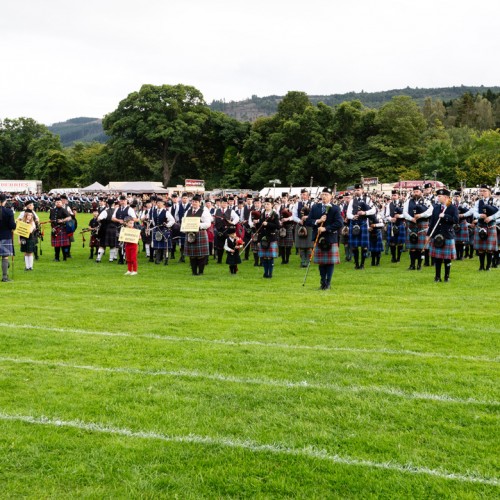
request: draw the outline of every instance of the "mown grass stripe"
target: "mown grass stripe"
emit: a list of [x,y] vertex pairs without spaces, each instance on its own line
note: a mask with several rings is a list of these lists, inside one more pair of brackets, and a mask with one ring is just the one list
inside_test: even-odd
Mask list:
[[296,382],[285,380],[254,378],[244,378],[224,375],[217,373],[205,373],[195,370],[146,370],[124,367],[102,367],[91,365],[77,365],[63,362],[39,360],[24,358],[0,357],[0,363],[8,362],[20,364],[30,364],[66,368],[77,370],[85,370],[97,372],[118,373],[146,376],[168,376],[173,377],[196,378],[238,384],[251,384],[290,389],[306,389],[327,390],[348,393],[375,393],[398,397],[411,400],[425,400],[446,403],[499,406],[500,402],[496,401],[480,400],[473,398],[458,398],[450,395],[412,392],[390,387],[370,386],[343,386],[335,384],[323,384],[304,381]]
[[500,481],[495,478],[484,477],[476,473],[463,474],[417,466],[410,463],[406,464],[400,464],[393,462],[378,462],[335,455],[311,446],[300,448],[294,448],[281,444],[260,444],[250,440],[244,440],[222,437],[201,436],[190,434],[186,436],[174,436],[148,431],[135,431],[125,428],[116,427],[78,420],[67,421],[45,417],[35,417],[28,415],[16,415],[0,412],[0,420],[20,422],[31,424],[63,428],[71,428],[93,432],[116,435],[132,438],[161,440],[165,442],[174,443],[219,446],[250,451],[256,453],[269,453],[302,457],[304,458],[324,460],[337,464],[388,470],[394,472],[427,475],[441,479],[458,481],[468,483],[477,483],[495,486],[500,486]]
[[89,335],[115,337],[155,339],[170,342],[188,342],[240,347],[245,346],[250,346],[274,348],[289,350],[303,350],[337,352],[348,352],[360,354],[375,354],[405,356],[413,356],[423,358],[434,358],[477,362],[496,363],[500,362],[500,357],[493,358],[482,356],[454,355],[430,352],[423,352],[408,350],[400,350],[383,348],[379,349],[367,348],[336,347],[317,345],[303,345],[256,341],[236,341],[224,339],[207,339],[196,337],[182,337],[168,336],[153,334],[132,334],[124,332],[93,331],[80,329],[48,327],[36,325],[22,324],[0,323],[0,327],[4,328],[37,330],[61,333],[70,333],[80,335]]

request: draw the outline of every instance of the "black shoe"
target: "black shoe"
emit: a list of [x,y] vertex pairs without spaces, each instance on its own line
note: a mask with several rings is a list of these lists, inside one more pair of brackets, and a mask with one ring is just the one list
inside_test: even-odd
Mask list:
[[434,280],[434,282],[440,282],[442,281],[440,277],[435,277]]
[[54,258],[53,261],[56,262],[60,262],[60,259],[58,258]]
[[11,282],[12,280],[7,277],[3,277],[2,280],[2,282]]
[[185,257],[183,256],[181,256],[180,260],[179,258],[179,263],[184,263],[185,261]]
[[410,265],[408,268],[409,272],[410,271],[416,270],[415,266]]
[[449,282],[450,281],[449,277],[445,277],[444,280],[444,282]]

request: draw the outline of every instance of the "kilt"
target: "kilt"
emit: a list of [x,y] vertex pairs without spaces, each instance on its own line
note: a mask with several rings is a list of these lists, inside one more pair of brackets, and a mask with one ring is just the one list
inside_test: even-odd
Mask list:
[[209,245],[208,236],[206,230],[200,230],[196,235],[196,241],[190,244],[186,237],[184,248],[184,255],[187,257],[204,257],[209,255]]
[[[429,225],[429,223],[426,219],[425,221],[419,219],[418,224],[410,223],[408,228],[407,235],[406,248],[409,250],[423,250],[425,243],[426,238]],[[416,229],[418,234],[418,239],[417,243],[412,243],[409,238],[410,233],[412,229]]]
[[0,241],[0,256],[2,257],[14,255],[13,239],[3,239],[1,240]]
[[252,233],[252,237],[250,245],[252,253],[258,253],[259,251],[259,243],[257,238],[254,239]]
[[463,243],[467,243],[469,240],[469,235],[468,224],[466,220],[467,219],[461,219],[460,224],[460,229],[458,233],[459,234],[456,234],[455,240]]
[[[160,250],[171,249],[172,245],[171,232],[168,228],[164,227],[153,227],[151,234],[152,234],[151,241],[151,248]],[[156,240],[156,235],[161,233],[162,237],[161,241]]]
[[29,238],[20,238],[20,248],[21,252],[26,253],[32,253],[35,251],[37,240],[36,242],[36,238],[31,235],[30,236]]
[[369,248],[370,252],[383,252],[384,250],[382,235],[382,232],[383,231],[379,230],[375,232],[375,236],[370,233],[369,240]]
[[478,251],[495,252],[497,249],[498,244],[497,239],[497,233],[495,223],[491,221],[487,227],[488,234],[487,239],[483,240],[479,238],[479,227],[486,227],[483,225],[481,226],[478,224],[475,231],[474,238],[474,250]]
[[100,244],[99,240],[97,236],[97,235],[92,234],[90,238],[90,248],[98,248]]
[[100,241],[101,247],[117,248],[118,244],[118,240],[117,227],[114,223],[112,224],[107,224],[103,232],[103,237]]
[[312,228],[310,227],[306,227],[307,231],[307,237],[301,238],[298,235],[298,229],[303,226],[296,224],[295,227],[295,234],[294,243],[296,248],[299,249],[303,249],[312,248],[314,243],[313,244],[312,233]]
[[283,238],[280,237],[278,243],[280,247],[292,247],[294,243],[294,224],[290,223],[287,223],[283,226],[286,230],[286,236]]
[[389,223],[387,229],[387,241],[388,241],[390,245],[404,245],[406,242],[406,226],[404,223],[397,226],[399,228],[399,232],[397,235],[391,236],[392,230],[392,223]]
[[330,245],[330,248],[327,250],[323,250],[317,246],[315,250],[313,262],[316,264],[323,265],[340,264],[339,248],[337,243],[335,243]]
[[429,250],[429,254],[432,258],[452,260],[456,260],[455,239],[446,239],[444,247],[438,248],[434,247],[434,238],[432,238],[430,243]]
[[231,253],[227,252],[226,260],[226,264],[230,265],[234,265],[241,264],[242,262],[239,252],[239,251],[234,252],[236,253]]
[[[59,226],[52,230],[51,243],[52,247],[66,247],[70,245],[70,240],[67,232],[66,231],[65,227]],[[55,229],[55,234],[53,233]]]
[[278,245],[276,241],[272,242],[271,241],[269,248],[265,249],[262,249],[260,244],[259,242],[258,249],[259,257],[262,258],[277,258],[278,256]]
[[[360,247],[364,248],[368,248],[369,244],[368,225],[366,220],[360,222],[351,220],[349,227],[349,246],[352,248]],[[355,224],[359,224],[361,230],[360,234],[356,235],[356,236],[352,234],[352,229]]]

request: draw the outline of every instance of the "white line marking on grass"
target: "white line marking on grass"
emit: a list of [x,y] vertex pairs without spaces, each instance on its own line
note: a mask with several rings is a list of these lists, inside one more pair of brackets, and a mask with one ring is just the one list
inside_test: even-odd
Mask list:
[[10,362],[18,364],[29,364],[67,368],[74,370],[86,370],[95,372],[118,373],[147,376],[163,376],[206,379],[238,384],[251,384],[290,389],[306,389],[327,390],[345,393],[375,393],[398,397],[411,400],[424,400],[448,403],[499,406],[500,402],[496,401],[480,400],[472,398],[459,398],[443,394],[411,392],[389,387],[371,386],[345,386],[334,384],[324,384],[305,381],[295,382],[283,380],[260,378],[243,378],[214,373],[205,373],[194,370],[146,370],[123,367],[102,367],[90,365],[78,365],[62,362],[24,358],[0,357],[0,363]]
[[152,439],[170,443],[193,444],[216,446],[221,446],[236,449],[241,449],[257,453],[270,453],[322,460],[342,465],[355,466],[387,470],[401,473],[420,474],[447,480],[453,480],[466,483],[477,483],[495,486],[500,486],[500,481],[495,478],[484,477],[477,473],[462,474],[408,464],[400,464],[393,462],[378,462],[334,455],[326,451],[310,446],[299,448],[290,447],[283,444],[260,444],[250,440],[244,440],[222,437],[199,436],[192,434],[185,436],[168,435],[150,431],[134,431],[129,429],[78,420],[67,421],[45,417],[35,417],[27,415],[14,415],[0,412],[0,420],[20,422],[54,427],[71,428],[93,432],[116,435],[131,438]]
[[381,354],[405,356],[413,356],[425,358],[434,358],[480,362],[497,363],[500,361],[500,357],[491,358],[483,356],[449,355],[441,353],[423,352],[408,350],[400,350],[381,348],[380,349],[340,347],[335,347],[316,345],[315,346],[255,341],[236,341],[221,339],[208,339],[193,337],[184,337],[166,336],[155,334],[133,334],[122,332],[92,331],[88,330],[68,328],[47,327],[38,325],[22,324],[0,323],[0,328],[25,329],[48,331],[62,333],[70,333],[80,335],[88,335],[133,338],[131,339],[143,338],[159,340],[170,342],[188,342],[241,347],[252,346],[285,349],[290,350],[305,350],[335,352],[344,352],[374,354]]

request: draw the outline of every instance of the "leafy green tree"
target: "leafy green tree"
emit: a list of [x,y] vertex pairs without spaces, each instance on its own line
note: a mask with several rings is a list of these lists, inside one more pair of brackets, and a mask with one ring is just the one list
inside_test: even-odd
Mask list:
[[393,97],[391,102],[384,105],[376,115],[374,124],[378,127],[378,133],[368,138],[369,144],[375,153],[379,154],[385,165],[376,173],[382,180],[389,181],[397,180],[397,168],[402,165],[413,166],[418,162],[422,149],[422,135],[426,128],[426,122],[418,106],[410,97],[404,96]]
[[73,184],[82,187],[90,184],[94,182],[101,176],[97,164],[98,158],[103,155],[106,147],[104,144],[95,142],[91,143],[76,142],[72,147],[65,149],[70,165],[71,175]]
[[24,179],[30,177],[25,168],[30,156],[29,146],[33,140],[39,138],[43,135],[49,133],[47,128],[30,118],[7,119],[0,121],[0,177],[8,179]]
[[29,147],[29,159],[27,162],[25,171],[28,177],[41,180],[46,190],[56,187],[66,187],[71,182],[71,171],[70,162],[62,147],[59,137],[54,135],[47,131],[44,135],[31,141]]
[[498,130],[494,131],[489,130],[484,132],[475,138],[472,146],[472,150],[470,154],[464,162],[464,167],[457,169],[457,176],[460,181],[466,181],[468,185],[474,186],[484,182],[491,184],[495,184],[496,178],[500,176],[500,133]]
[[202,131],[203,126],[209,114],[209,110],[204,101],[201,93],[193,87],[179,84],[174,86],[168,85],[156,86],[144,84],[138,92],[133,92],[120,102],[117,109],[105,117],[103,121],[104,130],[111,139],[112,148],[126,148],[132,146],[147,157],[160,162],[164,186],[168,185],[173,174],[174,169],[181,155],[189,155],[193,153]]

